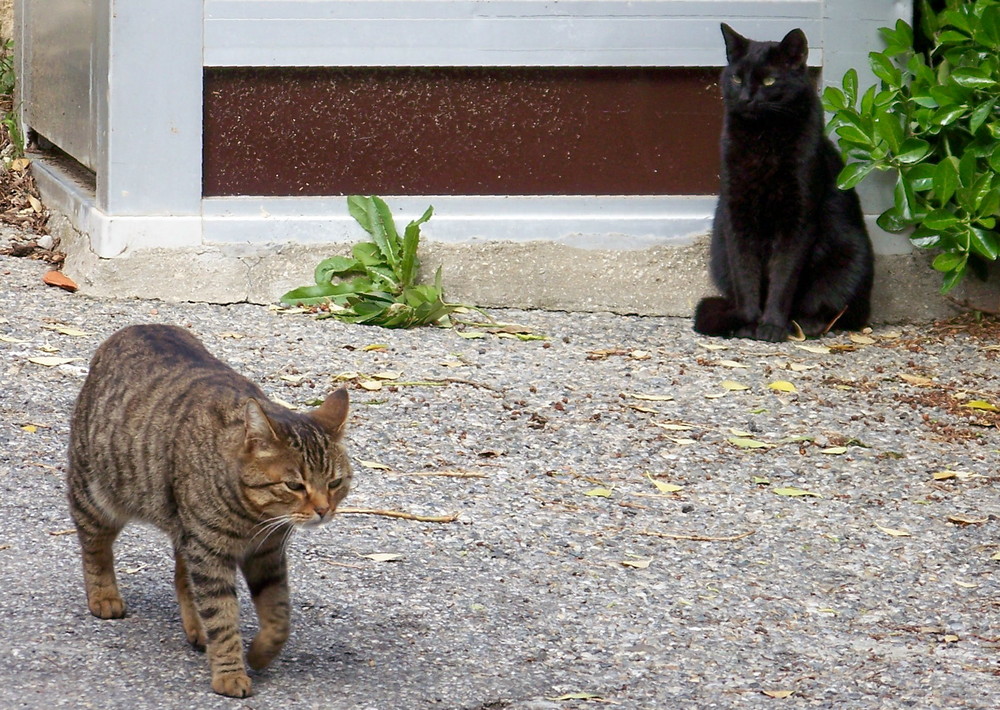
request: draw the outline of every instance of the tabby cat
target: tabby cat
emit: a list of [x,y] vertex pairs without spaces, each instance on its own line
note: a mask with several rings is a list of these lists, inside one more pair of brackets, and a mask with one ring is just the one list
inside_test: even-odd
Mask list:
[[705,298],[697,307],[693,329],[707,335],[746,337],[775,342],[787,340],[793,320],[809,336],[820,335],[832,326],[850,330],[862,328],[868,319],[873,276],[872,249],[856,192],[837,189],[836,178],[843,165],[837,150],[826,136],[821,106],[806,66],[808,44],[802,30],[791,30],[780,43],[748,40],[722,24],[728,63],[720,78],[725,106],[720,194],[712,229],[710,272],[723,297]]
[[258,387],[210,354],[196,338],[180,327],[139,324],[116,332],[97,349],[72,415],[67,482],[70,508],[82,550],[84,580],[89,610],[102,619],[121,618],[126,612],[114,573],[112,546],[119,531],[131,518],[152,523],[168,534],[174,546],[176,589],[184,632],[194,647],[207,650],[214,692],[244,698],[252,692],[244,664],[236,592],[236,569],[241,568],[254,602],[260,626],[246,657],[253,669],[263,669],[277,655],[288,637],[290,613],[285,546],[294,527],[314,527],[329,521],[351,485],[351,468],[342,441],[349,405],[346,389],[335,390],[317,409],[301,415],[271,402]]

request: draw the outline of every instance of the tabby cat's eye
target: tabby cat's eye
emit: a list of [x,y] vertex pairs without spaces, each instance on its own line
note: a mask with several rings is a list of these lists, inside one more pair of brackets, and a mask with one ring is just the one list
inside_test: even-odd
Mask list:
[[305,490],[305,485],[299,482],[285,482],[286,487],[291,490],[297,492]]
[[344,479],[343,478],[339,478],[334,480],[329,483],[329,489],[335,489],[340,487],[343,483]]
[[765,86],[771,86],[775,84],[776,80],[774,77],[766,77],[762,80],[762,84]]

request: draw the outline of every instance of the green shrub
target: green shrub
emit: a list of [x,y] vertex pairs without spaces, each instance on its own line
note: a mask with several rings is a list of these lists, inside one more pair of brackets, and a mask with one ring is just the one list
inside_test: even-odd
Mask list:
[[829,126],[837,135],[847,164],[837,180],[842,190],[853,187],[875,170],[895,172],[894,204],[879,216],[878,225],[891,233],[913,229],[910,238],[916,246],[940,251],[931,264],[943,274],[942,292],[950,291],[970,269],[997,259],[1000,248],[997,220],[1000,210],[1000,0],[948,1],[945,10],[935,14],[924,0],[922,30],[929,42],[927,52],[915,52],[913,28],[901,20],[892,28],[879,29],[887,44],[884,51],[869,53],[871,67],[879,82],[858,98],[858,76],[852,69],[843,77],[842,88],[828,87],[823,96],[825,108],[833,113]]
[[13,95],[15,87],[15,77],[13,47],[13,41],[8,39],[0,48],[0,126],[5,134],[0,142],[5,142],[11,146],[10,150],[5,152],[6,159],[19,158],[24,155],[25,143],[24,136],[13,105]]
[[372,241],[355,243],[351,256],[334,256],[321,261],[314,271],[315,284],[294,289],[281,297],[281,302],[291,305],[320,306],[329,309],[318,317],[335,317],[343,321],[388,327],[411,327],[437,322],[460,306],[445,302],[440,268],[436,271],[434,285],[415,285],[419,262],[417,255],[421,225],[431,218],[434,209],[430,206],[420,218],[409,223],[400,238],[388,205],[379,197],[352,196],[347,199],[349,212],[371,237]]

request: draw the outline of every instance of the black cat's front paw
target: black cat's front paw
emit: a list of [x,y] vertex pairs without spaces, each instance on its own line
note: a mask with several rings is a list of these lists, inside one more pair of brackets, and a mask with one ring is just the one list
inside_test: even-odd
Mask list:
[[756,337],[757,327],[757,323],[750,323],[736,329],[733,333],[733,337],[738,338],[749,338],[751,339]]
[[789,331],[787,326],[767,323],[761,323],[757,325],[754,337],[758,340],[769,342],[783,342],[787,340]]

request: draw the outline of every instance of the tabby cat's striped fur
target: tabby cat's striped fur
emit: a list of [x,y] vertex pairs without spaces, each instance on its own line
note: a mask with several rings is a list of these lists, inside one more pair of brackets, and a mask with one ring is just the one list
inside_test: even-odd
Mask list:
[[261,626],[246,656],[251,668],[260,669],[272,662],[289,635],[289,612],[285,544],[294,526],[315,526],[328,521],[350,487],[351,469],[341,440],[348,411],[347,390],[337,390],[317,409],[302,415],[270,402],[259,388],[213,356],[188,331],[174,326],[144,325],[125,328],[113,335],[97,349],[73,413],[67,478],[70,507],[82,549],[84,580],[90,612],[103,619],[120,618],[126,614],[113,569],[112,543],[129,519],[148,521],[165,531],[174,543],[175,581],[183,628],[194,647],[207,647],[214,692],[236,697],[249,696],[252,685],[244,665],[235,585],[237,568],[243,570]]

